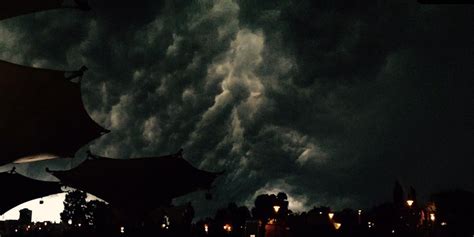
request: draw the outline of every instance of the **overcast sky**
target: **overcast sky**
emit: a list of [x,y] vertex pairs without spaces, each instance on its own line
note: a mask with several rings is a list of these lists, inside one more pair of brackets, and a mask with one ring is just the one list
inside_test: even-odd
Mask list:
[[[89,0],[93,11],[56,10],[0,21],[0,58],[12,62],[46,68],[73,70],[85,65],[89,68],[82,83],[83,101],[93,119],[112,132],[91,143],[90,148],[95,154],[121,158],[171,154],[183,147],[185,159],[200,169],[226,172],[215,184],[213,201],[206,201],[202,193],[187,196],[181,200],[191,199],[199,213],[209,213],[231,201],[251,205],[255,196],[261,193],[284,191],[291,197],[290,208],[296,211],[308,209],[315,205],[328,205],[337,209],[345,207],[361,208],[390,200],[392,187],[398,178],[405,187],[412,185],[425,197],[432,192],[452,188],[474,189],[472,88],[473,70],[473,6],[424,6],[408,1],[374,1],[370,4],[306,0],[296,1],[250,0],[137,1],[109,1]],[[49,179],[43,171],[45,166],[68,168],[70,164],[62,160],[18,167],[19,171],[30,176]]]

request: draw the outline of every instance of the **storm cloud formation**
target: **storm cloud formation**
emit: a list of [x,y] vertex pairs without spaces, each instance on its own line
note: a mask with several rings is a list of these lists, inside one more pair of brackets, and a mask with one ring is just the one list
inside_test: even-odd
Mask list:
[[[89,0],[93,11],[85,12],[58,10],[6,20],[0,23],[0,59],[33,66],[69,70],[85,65],[90,69],[83,80],[83,97],[87,110],[96,121],[112,131],[90,145],[91,150],[100,155],[121,158],[170,154],[183,147],[186,159],[200,169],[226,172],[216,183],[214,201],[206,202],[200,193],[180,199],[194,198],[198,211],[212,213],[213,209],[230,201],[251,205],[255,196],[261,193],[283,191],[290,196],[290,209],[301,211],[315,205],[366,207],[388,199],[395,179],[416,187],[423,194],[446,188],[458,187],[473,190],[474,164],[472,157],[473,126],[472,107],[473,50],[472,7],[460,6],[438,6],[376,1],[370,3],[346,3],[331,1],[212,0],[147,2],[117,1],[111,2]],[[31,176],[42,176],[43,165],[67,168],[68,162],[57,161],[20,167]]]

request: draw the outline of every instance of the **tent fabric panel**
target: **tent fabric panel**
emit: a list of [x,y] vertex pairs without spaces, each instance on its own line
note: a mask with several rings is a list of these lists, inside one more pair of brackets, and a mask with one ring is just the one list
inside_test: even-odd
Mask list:
[[115,159],[100,157],[91,160],[87,160],[77,167],[67,171],[52,171],[53,175],[60,179],[63,184],[83,190],[97,196],[114,205],[121,207],[126,207],[140,205],[151,207],[162,204],[174,198],[197,190],[210,188],[210,186],[218,174],[204,171],[195,168],[180,156],[175,154],[161,157],[138,158],[122,159]]
[[74,156],[75,152],[85,144],[98,137],[107,131],[92,120],[85,109],[81,96],[80,83],[71,82],[65,78],[65,71],[33,68],[0,61],[0,106],[2,115],[0,119],[0,142],[3,154],[0,164],[5,164],[21,158],[44,154],[48,154],[56,156]]
[[64,0],[3,0],[0,6],[0,20],[22,15],[27,14],[48,10],[54,9],[61,8]]
[[57,182],[49,182],[32,179],[16,173],[8,173],[0,173],[0,185],[2,188],[2,195],[0,195],[0,216],[12,208],[25,202],[35,199],[62,192],[60,184]]

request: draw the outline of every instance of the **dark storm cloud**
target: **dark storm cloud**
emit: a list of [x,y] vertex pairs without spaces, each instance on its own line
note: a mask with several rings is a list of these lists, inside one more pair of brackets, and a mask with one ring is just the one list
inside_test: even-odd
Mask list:
[[[112,157],[144,156],[166,154],[185,147],[185,157],[199,168],[216,171],[225,170],[226,174],[216,182],[214,202],[205,202],[199,195],[199,208],[223,206],[227,201],[250,202],[259,192],[286,191],[292,199],[291,208],[299,211],[314,205],[330,205],[338,208],[348,205],[366,206],[389,197],[392,183],[397,178],[426,192],[455,185],[472,190],[472,127],[471,100],[472,56],[471,7],[439,7],[380,2],[376,4],[348,5],[310,1],[249,1],[214,0],[210,1],[175,1],[140,3],[119,2],[112,7],[104,2],[91,0],[92,12],[54,11],[7,20],[0,25],[2,59],[38,66],[73,70],[85,64],[90,68],[83,83],[85,105],[93,118],[113,132],[90,144],[93,152]],[[44,165],[23,167],[32,175]],[[69,166],[68,162],[56,161],[55,166]]]
[[[331,154],[332,162],[312,168],[302,176],[310,181],[304,190],[312,189],[319,193],[329,192],[334,194],[354,196],[359,200],[382,195],[380,187],[390,185],[396,177],[413,184],[423,191],[449,187],[455,183],[472,189],[472,161],[468,158],[473,154],[469,144],[472,139],[472,122],[469,109],[472,105],[470,79],[472,75],[472,54],[472,31],[469,26],[471,8],[453,7],[432,7],[383,2],[360,5],[350,5],[333,2],[300,1],[294,4],[286,3],[241,1],[241,6],[247,6],[248,12],[242,7],[242,19],[249,19],[244,23],[255,28],[254,22],[259,22],[268,38],[275,36],[277,43],[280,36],[284,39],[281,45],[296,61],[296,69],[290,80],[294,88],[275,94],[273,98],[280,107],[274,113],[275,123],[283,124],[318,140],[323,149]],[[327,180],[321,184],[314,185],[314,178]],[[274,21],[267,21],[270,13],[277,16]],[[256,11],[265,13],[260,15],[247,13]],[[352,181],[351,185],[343,185],[348,179]],[[433,176],[439,176],[433,183]],[[335,177],[326,173],[336,173]],[[302,186],[300,178],[297,186]],[[391,189],[385,188],[387,195]],[[282,29],[282,33],[274,29]]]

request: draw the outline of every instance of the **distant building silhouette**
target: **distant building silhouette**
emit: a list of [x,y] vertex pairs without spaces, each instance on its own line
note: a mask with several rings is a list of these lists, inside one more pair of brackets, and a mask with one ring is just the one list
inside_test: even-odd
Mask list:
[[24,208],[19,211],[20,213],[19,220],[17,221],[21,224],[27,224],[31,223],[32,219],[32,211],[30,209]]

